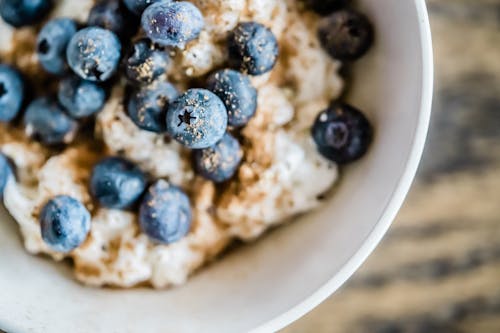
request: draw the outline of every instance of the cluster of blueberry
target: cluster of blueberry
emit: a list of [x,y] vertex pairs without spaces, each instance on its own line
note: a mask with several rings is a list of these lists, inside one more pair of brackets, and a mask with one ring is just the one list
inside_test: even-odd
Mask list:
[[[125,43],[136,33],[129,22],[140,22],[144,37],[133,43],[123,61],[123,73],[129,83],[125,105],[130,118],[140,129],[158,133],[166,133],[186,147],[192,149],[195,167],[200,175],[215,182],[223,182],[234,176],[243,156],[239,141],[226,130],[244,126],[255,113],[257,106],[257,93],[248,76],[262,74],[272,69],[278,57],[278,43],[271,31],[257,22],[242,23],[227,37],[232,69],[219,70],[208,77],[205,89],[190,89],[182,94],[165,78],[170,64],[168,48],[182,48],[188,42],[197,38],[204,27],[204,19],[199,9],[190,2],[165,0],[104,0],[96,4],[90,12],[86,27],[79,27],[75,21],[65,18],[52,19],[43,26],[38,35],[36,49],[40,64],[48,73],[61,77],[56,98],[48,97],[36,98],[28,104],[22,117],[26,135],[49,146],[68,144],[74,140],[80,122],[99,112],[106,102],[107,94],[105,83],[110,81],[119,70]],[[157,180],[148,187],[147,177],[136,165],[121,157],[108,157],[93,167],[90,182],[90,193],[101,206],[116,209],[130,209],[139,206],[139,223],[143,232],[156,242],[167,244],[179,240],[188,232],[191,221],[189,197],[180,189],[163,180]],[[90,229],[90,214],[82,203],[68,196],[56,196],[41,209],[40,222],[43,240],[55,251],[70,252],[83,242]],[[10,66],[0,64],[0,122],[15,122],[25,103],[25,89],[22,74]],[[52,0],[24,1],[0,0],[0,13],[6,22],[17,27],[36,23],[46,15],[52,6]],[[4,186],[11,168],[3,155],[0,162],[6,175],[0,173],[0,185]]]
[[[242,22],[228,35],[227,44],[229,57],[228,68],[216,71],[208,77],[205,88],[193,88],[181,93],[165,79],[170,63],[168,48],[181,48],[199,36],[204,27],[204,19],[199,9],[190,2],[167,0],[102,0],[92,8],[86,26],[82,28],[71,19],[59,18],[48,21],[39,32],[36,49],[40,64],[49,73],[61,77],[56,98],[40,97],[28,103],[22,119],[28,136],[50,146],[70,143],[76,135],[80,122],[94,115],[103,108],[107,95],[105,83],[115,77],[121,63],[129,85],[125,106],[130,119],[141,129],[158,133],[165,133],[186,147],[192,149],[195,168],[200,175],[214,182],[224,182],[235,174],[243,155],[239,142],[227,130],[241,128],[254,116],[257,106],[257,92],[250,82],[249,75],[260,75],[272,70],[278,58],[278,42],[272,32],[260,23]],[[147,177],[136,165],[120,157],[108,157],[93,167],[90,183],[90,193],[101,206],[116,209],[139,207],[139,223],[143,232],[156,242],[167,244],[178,240],[188,233],[191,222],[190,199],[181,189],[163,180],[157,180],[148,187]],[[359,158],[366,150],[372,136],[371,126],[361,112],[345,104],[335,103],[319,115],[312,129],[313,137],[321,154],[335,162],[346,163]],[[318,37],[325,49],[332,57],[344,61],[355,60],[366,52],[372,41],[372,29],[365,17],[352,10],[339,10],[347,1],[331,0],[305,0],[310,7],[321,14],[328,14],[319,25]],[[90,214],[82,203],[68,196],[56,196],[41,209],[40,220],[42,236],[46,243],[56,251],[68,252],[79,246],[85,239],[90,229]],[[0,64],[0,122],[14,122],[26,102],[23,77],[15,68]],[[6,22],[16,27],[33,24],[41,20],[53,6],[52,0],[1,0],[0,14]],[[0,159],[0,187],[4,186],[11,168],[3,155]],[[127,42],[141,26],[144,37],[130,45],[131,52],[121,60]]]

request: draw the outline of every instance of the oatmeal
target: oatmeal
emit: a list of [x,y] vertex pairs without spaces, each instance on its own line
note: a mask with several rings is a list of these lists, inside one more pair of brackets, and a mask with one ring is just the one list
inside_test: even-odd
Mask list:
[[[160,34],[151,26],[158,15],[172,9],[167,5],[145,8],[141,31],[133,35],[146,36],[155,43],[137,45],[128,63],[146,56],[149,62],[134,73],[136,81],[148,80],[148,86],[131,88],[124,79],[116,79],[104,105],[97,112],[85,110],[86,100],[75,100],[78,89],[84,89],[86,82],[99,82],[116,73],[118,51],[101,52],[92,42],[92,35],[103,33],[93,27],[78,31],[86,45],[84,52],[76,46],[74,51],[90,59],[102,59],[92,64],[74,57],[63,71],[72,70],[87,81],[70,82],[64,93],[72,106],[71,116],[78,120],[68,120],[62,105],[44,106],[60,127],[65,121],[78,123],[76,138],[72,129],[56,147],[51,143],[58,138],[45,130],[54,123],[36,118],[29,123],[34,129],[28,133],[19,122],[0,124],[0,151],[12,161],[15,176],[6,181],[3,199],[6,207],[19,225],[26,249],[33,254],[46,254],[57,260],[72,258],[76,278],[87,285],[127,287],[146,284],[158,288],[182,284],[196,270],[213,259],[234,240],[252,241],[271,227],[287,222],[293,217],[316,208],[321,204],[320,198],[332,188],[338,177],[337,163],[331,157],[333,147],[317,148],[321,139],[311,135],[311,126],[325,117],[334,118],[331,102],[339,97],[343,89],[343,81],[338,72],[342,63],[332,58],[323,48],[317,34],[320,17],[296,0],[193,0],[187,4],[178,1],[177,18],[183,15],[197,21],[187,28],[173,18],[172,24],[184,38],[172,41],[168,33]],[[0,59],[24,72],[47,81],[49,89],[57,78],[46,75],[38,62],[40,47],[35,47],[39,27],[25,27],[18,30],[0,21]],[[83,223],[60,231],[74,237],[75,245],[68,241],[57,248],[46,239],[59,236],[39,225],[47,219],[55,223],[46,204],[59,197],[75,199],[73,218]],[[220,86],[237,84],[233,94],[227,89],[207,91],[195,105],[190,103],[208,75],[225,67],[230,62],[235,70]],[[49,16],[53,18],[64,16],[84,23],[94,1],[59,1]],[[263,36],[258,51],[268,52],[265,58],[255,59],[244,54],[235,65],[235,52],[245,53],[253,35]],[[159,91],[149,83],[154,80],[169,80],[179,91],[168,98],[158,98]],[[154,101],[141,109],[131,109],[130,96],[136,93]],[[191,149],[213,149],[205,152],[205,169],[193,162]],[[226,146],[219,142],[228,122],[231,140]],[[163,130],[166,104],[171,120]],[[102,42],[111,47],[121,41],[117,38]],[[163,121],[158,129],[150,124],[159,118]],[[88,228],[82,210],[91,214]],[[336,133],[334,144],[347,139]],[[253,88],[258,102],[251,108]],[[228,38],[234,38],[234,46],[228,51]],[[244,94],[250,94],[244,103],[238,104]],[[109,193],[120,186],[127,186],[117,193]],[[36,85],[36,95],[46,87]],[[277,45],[268,45],[269,38],[274,38]],[[368,142],[371,137],[369,132],[362,139]],[[115,160],[102,160],[107,156],[116,156]],[[254,26],[244,26],[248,22],[254,22]],[[221,109],[220,118],[214,115]]]

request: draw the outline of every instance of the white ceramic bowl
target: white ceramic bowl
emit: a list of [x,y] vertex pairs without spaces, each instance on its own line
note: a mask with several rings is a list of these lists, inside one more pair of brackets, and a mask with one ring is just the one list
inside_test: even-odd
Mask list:
[[422,152],[430,114],[432,86],[432,58],[430,33],[424,0],[363,0],[359,6],[374,20],[377,32],[377,45],[370,55],[356,66],[351,102],[368,111],[377,131],[375,143],[368,156],[345,172],[337,193],[323,208],[271,233],[262,240],[232,253],[191,279],[185,286],[167,291],[156,291],[148,289],[118,290],[85,288],[71,279],[68,268],[45,259],[28,255],[22,248],[16,225],[3,212],[0,225],[0,328],[12,333],[35,332],[121,332],[218,332],[273,331],[283,327],[311,309],[337,289],[359,266],[374,248],[388,228],[403,201],[414,175]]

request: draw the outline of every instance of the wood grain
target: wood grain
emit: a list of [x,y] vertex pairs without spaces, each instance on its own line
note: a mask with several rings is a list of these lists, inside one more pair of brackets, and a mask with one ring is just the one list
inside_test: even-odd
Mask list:
[[313,311],[283,331],[284,333],[307,332],[431,333],[435,332],[478,333],[500,333],[500,58],[500,0],[429,0],[429,6],[434,41],[436,72],[436,86],[432,124],[424,157],[414,186],[397,220],[381,244],[363,266],[343,288]]

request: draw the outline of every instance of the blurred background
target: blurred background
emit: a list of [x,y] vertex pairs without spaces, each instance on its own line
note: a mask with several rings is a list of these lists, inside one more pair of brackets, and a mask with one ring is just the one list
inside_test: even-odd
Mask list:
[[339,291],[310,313],[287,328],[282,333],[310,332],[355,333],[500,333],[500,0],[428,0],[435,56],[435,90],[432,121],[426,148],[417,178],[403,208],[388,234],[363,266]]

